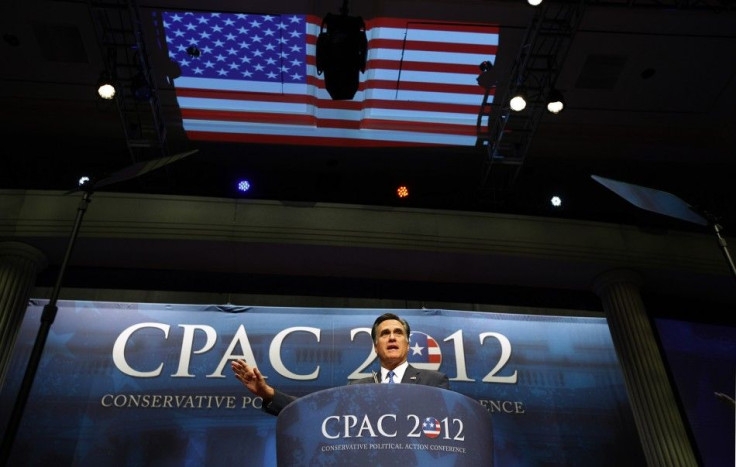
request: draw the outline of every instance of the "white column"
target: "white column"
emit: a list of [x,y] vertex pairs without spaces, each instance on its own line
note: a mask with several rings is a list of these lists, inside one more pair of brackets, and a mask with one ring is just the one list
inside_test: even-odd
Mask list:
[[28,303],[38,272],[46,267],[46,258],[39,250],[24,243],[9,241],[0,243],[0,388],[3,386],[12,352]]
[[640,274],[629,270],[615,270],[603,274],[595,280],[594,289],[601,300],[615,347],[624,376],[630,402],[648,466],[655,467],[698,466],[697,462],[664,365],[651,324],[639,292],[642,281]]

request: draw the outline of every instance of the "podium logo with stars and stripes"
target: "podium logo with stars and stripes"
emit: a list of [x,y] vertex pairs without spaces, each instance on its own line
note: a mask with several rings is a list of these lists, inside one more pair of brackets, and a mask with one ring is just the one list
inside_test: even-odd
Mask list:
[[431,417],[426,417],[422,425],[422,430],[425,436],[429,438],[436,438],[440,435],[441,431],[440,425],[439,421],[435,418]]

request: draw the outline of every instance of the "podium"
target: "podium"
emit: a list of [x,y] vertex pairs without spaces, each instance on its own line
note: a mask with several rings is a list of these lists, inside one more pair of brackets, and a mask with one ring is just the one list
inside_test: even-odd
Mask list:
[[279,466],[321,465],[350,466],[410,466],[421,465],[442,466],[493,466],[493,438],[490,414],[477,401],[453,391],[421,385],[405,384],[355,384],[319,391],[297,399],[281,411],[276,422],[277,460]]

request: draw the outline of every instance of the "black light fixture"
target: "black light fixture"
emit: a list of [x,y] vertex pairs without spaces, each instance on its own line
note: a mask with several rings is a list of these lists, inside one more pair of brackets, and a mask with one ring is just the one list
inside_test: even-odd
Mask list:
[[496,86],[494,80],[493,63],[487,60],[480,63],[479,66],[480,72],[476,80],[481,87],[485,89],[489,89]]
[[564,97],[561,92],[555,89],[552,89],[548,96],[546,105],[547,109],[550,113],[557,114],[564,110],[565,106]]
[[115,97],[116,89],[114,81],[110,73],[106,71],[103,71],[100,76],[97,82],[97,92],[99,97],[106,100],[111,100]]
[[325,87],[333,100],[349,100],[353,98],[359,87],[359,73],[365,71],[367,51],[367,41],[364,20],[360,17],[347,16],[347,1],[344,0],[340,15],[328,14],[324,17],[316,44],[316,63],[318,75],[324,73]]

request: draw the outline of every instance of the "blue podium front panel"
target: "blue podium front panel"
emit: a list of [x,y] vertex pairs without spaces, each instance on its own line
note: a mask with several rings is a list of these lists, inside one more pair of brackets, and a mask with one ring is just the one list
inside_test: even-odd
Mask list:
[[284,409],[277,419],[277,457],[279,466],[338,465],[395,466],[418,465],[447,466],[490,466],[493,462],[491,417],[487,410],[476,401],[453,391],[426,386],[407,384],[361,384],[322,390],[299,399]]

